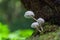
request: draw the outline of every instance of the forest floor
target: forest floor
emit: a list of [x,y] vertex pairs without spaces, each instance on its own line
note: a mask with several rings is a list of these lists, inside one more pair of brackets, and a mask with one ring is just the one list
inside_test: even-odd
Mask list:
[[[49,32],[44,34],[40,35],[40,37],[36,37],[32,39],[29,40],[60,40],[60,28],[59,26],[57,30],[56,28],[56,31]],[[48,27],[48,29],[49,29],[49,28]],[[53,29],[54,31],[54,28]]]
[[[13,32],[10,32],[9,28],[8,30],[8,26],[1,23],[0,24],[0,40],[9,40],[7,39],[12,40],[24,40],[27,38],[31,38],[29,37],[32,36],[32,35],[35,30],[27,29],[23,29],[25,30],[21,29],[17,30]],[[39,37],[38,36],[31,40],[60,40],[60,27],[55,25],[53,25],[45,24],[44,28],[44,32],[47,32],[45,33],[41,33]],[[49,32],[48,33],[48,31],[49,31]],[[30,39],[27,39],[28,40]]]
[[40,40],[60,40],[60,28],[54,32],[49,32],[51,33],[44,34],[40,36]]

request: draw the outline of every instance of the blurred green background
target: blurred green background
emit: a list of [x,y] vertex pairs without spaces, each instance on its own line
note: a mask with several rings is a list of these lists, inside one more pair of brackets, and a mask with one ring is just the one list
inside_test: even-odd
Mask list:
[[[0,0],[0,40],[26,40],[26,38],[31,36],[34,31],[34,30],[30,27],[31,23],[35,20],[29,19],[24,18],[24,14],[26,10],[27,11],[25,7],[24,9],[24,6],[21,2],[20,0]],[[60,30],[55,31],[57,32],[53,32],[46,34],[44,34],[40,36],[40,40],[60,40],[59,36],[60,38],[59,34],[60,36]],[[50,27],[50,25],[46,25],[49,27]],[[49,30],[47,27],[46,30],[48,29]]]
[[[21,0],[0,0],[0,22],[3,22],[1,23],[6,24],[10,26],[9,28],[13,31],[19,28],[20,30],[20,28],[24,29],[27,28],[31,28],[29,26],[31,25],[29,24],[33,22],[32,19],[28,19],[28,20],[24,18],[24,13],[26,10],[23,5],[20,1]],[[26,27],[25,28],[25,26],[26,26]]]
[[[20,0],[0,0],[0,40],[23,40],[24,39],[25,40],[26,37],[30,36],[33,32],[31,28],[30,29],[30,24],[34,21],[31,19],[26,19],[24,18],[24,14],[26,10]],[[24,35],[24,33],[25,33],[25,34]]]

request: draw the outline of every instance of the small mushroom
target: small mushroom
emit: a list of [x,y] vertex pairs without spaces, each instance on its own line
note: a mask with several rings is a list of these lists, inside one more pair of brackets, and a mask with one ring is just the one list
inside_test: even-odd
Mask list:
[[30,18],[35,16],[34,13],[35,12],[30,11],[26,11],[24,15],[25,18]]
[[26,11],[24,15],[25,18],[33,18],[36,22],[36,19],[34,17],[35,15],[33,11]]
[[43,18],[38,18],[37,21],[41,26],[45,21]]
[[37,22],[35,22],[31,24],[32,29],[33,28],[37,28],[35,29],[39,31],[40,33],[41,31],[39,29],[39,23]]
[[42,18],[38,18],[37,21],[39,24],[42,31],[43,31],[42,25],[44,24],[45,20]]

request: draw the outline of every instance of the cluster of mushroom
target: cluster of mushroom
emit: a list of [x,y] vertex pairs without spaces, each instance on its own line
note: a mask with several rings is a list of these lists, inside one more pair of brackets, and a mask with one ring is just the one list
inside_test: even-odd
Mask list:
[[[33,22],[31,25],[31,27],[36,29],[40,32],[44,30],[43,29],[42,25],[44,24],[45,20],[42,18],[37,18],[39,19],[34,18],[35,15],[33,11],[26,11],[24,15],[25,18],[31,18],[35,20],[37,22]],[[40,31],[40,29],[41,29],[41,30]]]

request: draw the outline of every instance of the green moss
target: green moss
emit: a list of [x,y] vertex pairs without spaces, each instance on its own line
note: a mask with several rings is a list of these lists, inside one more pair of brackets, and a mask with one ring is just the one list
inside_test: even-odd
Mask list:
[[57,30],[57,31],[44,34],[40,36],[40,40],[60,40],[59,36],[60,38],[60,29]]

